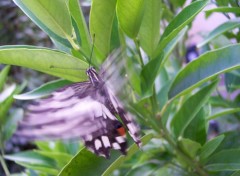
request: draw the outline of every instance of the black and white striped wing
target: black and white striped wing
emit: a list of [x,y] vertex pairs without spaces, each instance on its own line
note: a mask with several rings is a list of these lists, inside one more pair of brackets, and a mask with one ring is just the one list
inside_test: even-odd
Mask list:
[[125,132],[122,125],[108,108],[94,97],[98,91],[90,82],[81,82],[79,83],[73,84],[60,89],[52,93],[49,97],[40,100],[29,106],[25,118],[20,124],[16,134],[26,137],[26,138],[35,140],[40,139],[64,139],[81,138],[84,140],[86,147],[98,155],[108,158],[110,149],[120,150],[125,155],[127,147]]

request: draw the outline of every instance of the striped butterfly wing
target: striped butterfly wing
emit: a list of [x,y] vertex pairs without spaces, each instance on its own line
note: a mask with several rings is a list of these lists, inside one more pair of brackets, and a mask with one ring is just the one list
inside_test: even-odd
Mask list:
[[[126,154],[127,145],[125,131],[125,126],[129,131],[129,133],[137,144],[139,144],[138,133],[131,118],[127,117],[125,112],[117,100],[93,68],[91,68],[87,71],[90,81],[77,83],[64,87],[52,93],[48,98],[42,99],[29,106],[26,114],[26,118],[21,122],[16,135],[24,136],[30,139],[63,139],[82,138],[84,141],[87,148],[98,155],[100,155],[109,158],[110,149],[120,150],[124,154]],[[122,120],[123,124],[116,119],[117,114]]]

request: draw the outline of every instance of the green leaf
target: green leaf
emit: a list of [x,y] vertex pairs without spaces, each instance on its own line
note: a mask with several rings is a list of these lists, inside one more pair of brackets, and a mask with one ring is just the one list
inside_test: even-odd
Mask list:
[[238,68],[240,68],[240,60],[238,57],[240,54],[240,44],[235,44],[237,45],[232,45],[227,47],[212,51],[206,53],[202,55],[197,59],[189,63],[186,67],[181,70],[175,78],[171,86],[169,93],[169,97],[172,98],[175,96],[179,96],[195,88],[204,82],[205,82],[222,73],[225,72]]
[[81,142],[74,140],[75,141],[68,140],[70,141],[66,140],[62,141],[63,140],[57,140],[53,141],[35,141],[35,143],[37,146],[41,151],[52,152],[63,153],[73,155],[75,155],[80,148],[81,148],[80,143]]
[[69,14],[68,9],[66,4],[67,0],[58,0],[50,1],[34,0],[36,1],[28,0],[14,0],[15,4],[19,6],[28,17],[52,38],[53,38],[59,42],[70,47],[70,43],[66,40],[72,40],[71,38],[72,34],[72,30],[71,19]]
[[29,92],[23,94],[15,95],[14,96],[15,99],[24,100],[28,100],[40,98],[48,95],[59,88],[63,87],[63,86],[71,84],[72,82],[65,80],[59,79],[61,80],[57,80],[46,83],[35,89]]
[[120,27],[130,38],[135,39],[138,34],[143,17],[145,8],[145,0],[118,0],[117,3],[117,15]]
[[91,52],[91,41],[90,36],[88,30],[87,24],[86,24],[84,16],[82,12],[81,7],[78,0],[69,0],[69,7],[70,13],[77,26],[77,30],[79,31],[75,31],[76,35],[79,35],[81,41],[80,42],[81,49],[86,56],[90,56]]
[[230,176],[240,176],[240,171],[235,171],[237,172],[235,172]]
[[3,87],[6,82],[7,76],[10,69],[10,66],[5,66],[4,68],[0,73],[0,93],[2,91]]
[[[122,155],[117,159],[113,162],[112,163],[105,171],[103,174],[103,176],[107,176],[109,175],[121,165],[126,161],[131,158],[133,154],[134,154],[138,151],[139,151],[138,145],[134,144],[129,147],[127,156],[124,156]],[[147,134],[141,138],[142,145],[146,145],[153,137],[153,134],[149,133],[151,134]]]
[[120,48],[125,48],[123,47],[124,45],[123,43],[125,42],[124,39],[121,39],[120,41],[120,36],[123,37],[123,35],[121,35],[122,33],[120,35],[120,30],[117,17],[116,14],[113,21],[112,30],[111,36],[110,47],[110,51],[112,52],[118,50]]
[[224,80],[226,88],[229,93],[231,93],[238,89],[239,89],[240,81],[240,69],[236,70],[234,70],[225,74]]
[[204,108],[201,108],[199,112],[198,112],[190,123],[185,130],[184,133],[183,137],[186,138],[188,138],[201,144],[202,145],[206,142],[207,136],[207,127],[206,120],[205,118],[206,114],[204,110]]
[[240,10],[239,7],[232,7],[224,6],[226,7],[222,6],[224,7],[219,7],[208,10],[205,11],[207,17],[211,15],[212,13],[216,12],[231,13],[240,14]]
[[187,28],[185,28],[167,45],[161,55],[160,55],[156,58],[149,61],[144,67],[141,73],[141,77],[142,79],[141,83],[142,97],[147,97],[151,95],[152,93],[152,87],[155,80],[155,79],[161,70],[165,68],[163,68],[165,61],[166,61],[176,45],[182,38],[186,33],[187,32]]
[[106,0],[100,0],[102,1],[97,0],[93,0],[92,3],[90,14],[90,32],[92,36],[95,36],[95,42],[94,44],[101,60],[102,61],[105,59],[110,52],[111,33],[112,31],[113,22],[115,15],[116,0],[110,0],[112,1]]
[[160,65],[162,60],[164,56],[164,53],[163,53],[157,58],[152,60],[146,64],[142,70],[141,75],[141,88],[142,98],[146,98],[150,96],[151,96],[152,92],[153,82],[154,84],[155,79],[158,74],[159,70],[160,71],[158,66]]
[[56,165],[55,161],[52,159],[48,157],[44,156],[40,154],[35,151],[24,151],[26,152],[21,152],[10,155],[5,155],[4,157],[5,159],[20,163],[26,164],[30,164],[35,165],[49,167],[55,167]]
[[161,8],[161,1],[157,0],[148,0],[145,7],[144,15],[140,29],[139,34],[139,38],[140,44],[143,49],[150,57],[151,59],[153,56],[153,54],[156,48],[160,38],[160,22],[163,10]]
[[[182,138],[178,141],[179,145],[184,152],[185,153],[191,157],[191,158],[195,158],[197,154],[197,153],[200,149],[201,148],[201,144],[198,143],[189,139]],[[189,150],[190,149],[192,150]]]
[[154,176],[176,176],[174,175],[181,176],[186,176],[186,175],[185,171],[177,166],[174,167],[174,166],[170,164],[165,164],[167,165],[164,165],[157,170],[156,171],[153,175]]
[[205,167],[207,170],[212,171],[235,171],[240,170],[240,150],[238,149],[231,149],[229,150],[224,150],[212,156],[209,161]]
[[214,30],[210,32],[206,38],[199,44],[196,46],[199,48],[210,42],[212,40],[220,35],[221,35],[226,32],[235,28],[236,28],[240,27],[240,25],[238,21],[228,21],[224,23],[215,28]]
[[150,161],[149,162],[142,164],[136,167],[135,167],[129,171],[126,175],[127,176],[136,176],[143,175],[148,176],[152,175],[157,168],[159,168],[159,165],[156,163],[154,163]]
[[156,51],[155,53],[155,57],[159,55],[172,39],[174,39],[183,28],[190,23],[199,12],[206,6],[209,1],[207,0],[199,0],[201,1],[196,1],[192,3],[188,6],[183,9],[169,24],[164,31],[163,35],[162,35]]
[[225,108],[227,109],[223,109],[210,116],[209,116],[205,119],[210,120],[211,120],[221,117],[225,115],[232,114],[240,111],[240,108]]
[[[53,175],[57,175],[59,171],[55,168],[43,166],[41,165],[37,165],[29,163],[25,164],[27,163],[17,162],[16,163],[24,167],[25,168],[31,169],[35,171],[34,173],[36,173],[34,174],[38,173],[37,175],[33,175],[33,176],[37,176],[41,174],[40,173],[45,175],[42,176],[48,176],[48,174]],[[32,176],[32,172],[31,175],[29,176]]]
[[[102,157],[99,157],[89,151],[85,148],[78,153],[62,170],[59,174],[59,176],[64,176],[69,175],[73,176],[88,175],[109,175],[114,170],[120,166],[124,161],[128,159],[135,153],[139,150],[135,143],[129,148],[127,156],[121,156],[119,152],[120,151],[115,151],[115,150],[111,152],[111,159],[108,160]],[[141,140],[143,144],[145,144],[154,136],[151,134],[147,135],[145,135]]]
[[216,137],[204,144],[200,152],[200,160],[203,161],[207,159],[212,153],[213,155],[213,153],[219,145],[220,145],[224,138],[224,135],[221,135]]
[[62,168],[63,167],[71,160],[73,156],[69,155],[69,154],[57,152],[55,151],[48,151],[50,152],[37,150],[35,152],[42,155],[43,156],[45,156],[54,160],[57,164],[58,168]]
[[0,63],[5,64],[21,66],[30,68],[39,71],[56,76],[67,79],[68,80],[77,82],[82,81],[87,79],[87,77],[85,73],[85,71],[88,67],[87,63],[76,58],[68,54],[54,50],[47,49],[34,47],[27,48],[19,46],[20,47],[16,48],[14,46],[11,48],[6,48],[2,49],[0,46]]
[[[223,133],[225,137],[224,138],[220,145],[219,146],[216,150],[216,152],[219,152],[223,150],[230,149],[239,148],[240,144],[240,140],[238,140],[239,138],[239,130],[232,130],[234,131],[230,131]],[[229,142],[230,141],[232,142]]]
[[209,97],[215,88],[216,88],[218,81],[215,81],[210,84],[206,86],[194,94],[185,101],[178,112],[175,114],[171,122],[170,126],[173,133],[175,137],[178,137],[182,135],[187,127],[199,111],[209,98]]
[[16,109],[7,117],[6,122],[3,127],[3,141],[6,141],[10,139],[10,138],[14,133],[15,132],[18,125],[18,122],[22,119],[24,114],[22,109]]
[[14,85],[9,88],[10,89],[8,97],[4,100],[5,101],[0,102],[0,124],[5,124],[6,120],[7,114],[14,101],[13,95],[16,94],[20,93],[24,88],[26,86],[26,82],[23,82],[22,85],[18,86]]

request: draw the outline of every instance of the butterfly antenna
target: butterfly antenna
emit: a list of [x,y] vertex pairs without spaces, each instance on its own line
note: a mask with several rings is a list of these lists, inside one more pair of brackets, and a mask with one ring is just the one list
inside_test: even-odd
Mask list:
[[93,42],[90,56],[89,63],[89,68],[91,64],[91,61],[93,53],[94,46],[95,40],[95,34],[93,34]]

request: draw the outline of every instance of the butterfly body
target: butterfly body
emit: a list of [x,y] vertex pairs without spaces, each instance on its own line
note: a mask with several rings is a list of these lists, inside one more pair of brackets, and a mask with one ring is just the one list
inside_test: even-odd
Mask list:
[[66,86],[54,92],[47,98],[37,101],[37,103],[28,107],[28,112],[26,113],[26,117],[21,123],[17,133],[20,135],[25,136],[31,139],[41,139],[48,138],[53,139],[82,138],[87,148],[98,155],[108,158],[110,157],[110,149],[120,150],[124,154],[126,154],[127,147],[126,134],[126,129],[137,145],[140,145],[140,140],[138,135],[139,131],[130,114],[125,111],[122,105],[111,90],[108,88],[107,84],[96,71],[92,66],[86,72],[89,78],[89,81],[81,82]]

